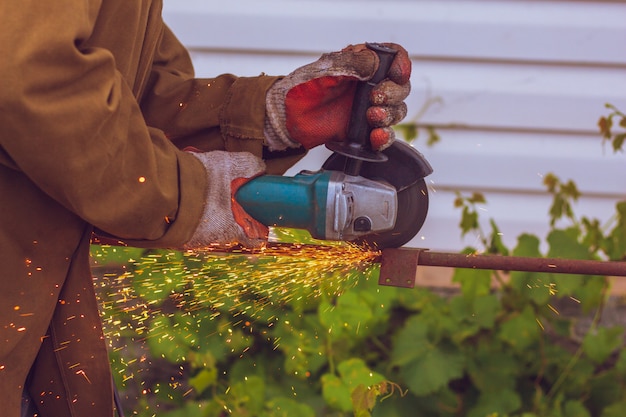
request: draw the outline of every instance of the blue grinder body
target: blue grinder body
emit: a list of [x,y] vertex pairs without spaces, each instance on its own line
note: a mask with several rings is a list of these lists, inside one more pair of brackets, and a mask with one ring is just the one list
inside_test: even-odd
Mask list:
[[312,172],[304,171],[292,177],[272,175],[265,175],[257,177],[249,181],[239,188],[235,197],[237,201],[247,213],[262,224],[280,227],[307,230],[314,238],[323,239],[325,235],[328,193],[330,179],[332,172],[326,171]]

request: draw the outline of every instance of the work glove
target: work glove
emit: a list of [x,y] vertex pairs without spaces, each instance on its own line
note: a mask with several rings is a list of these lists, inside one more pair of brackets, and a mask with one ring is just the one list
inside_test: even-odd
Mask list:
[[[332,141],[343,141],[346,136],[357,82],[370,80],[378,68],[379,60],[375,52],[369,49],[363,44],[349,46],[339,52],[325,54],[317,61],[297,69],[289,75],[278,81],[269,89],[266,98],[266,115],[265,134],[268,147],[272,150],[283,150],[287,148],[302,146],[307,149]],[[405,49],[395,44],[382,44],[398,51],[392,63],[386,79],[375,86],[369,97],[371,106],[367,110],[367,122],[373,129],[370,135],[370,142],[374,150],[381,150],[389,146],[396,137],[391,126],[402,120],[406,115],[407,109],[404,101],[410,91],[411,62]]]
[[213,151],[211,152],[190,152],[205,166],[208,182],[208,188],[206,196],[206,201],[200,221],[190,240],[184,245],[184,249],[199,249],[213,247],[231,246],[239,244],[249,248],[258,248],[267,242],[268,228],[250,217],[236,201],[234,196],[239,187],[251,179],[265,172],[265,164],[261,159],[247,152],[235,152]]

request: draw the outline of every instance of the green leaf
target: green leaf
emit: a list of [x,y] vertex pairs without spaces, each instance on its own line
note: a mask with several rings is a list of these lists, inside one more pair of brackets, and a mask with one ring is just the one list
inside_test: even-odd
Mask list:
[[461,219],[459,226],[460,226],[462,232],[462,236],[473,230],[477,229],[479,225],[478,222],[478,215],[476,211],[473,211],[467,206],[463,208]]
[[352,291],[348,291],[337,297],[335,305],[332,305],[327,299],[321,302],[318,309],[318,316],[320,321],[328,330],[329,337],[336,339],[346,336],[350,336],[358,340],[361,327],[367,324],[372,320],[373,316],[372,310],[367,301],[360,297],[358,293]]
[[536,316],[533,310],[529,305],[523,311],[502,324],[500,328],[499,338],[513,347],[518,351],[522,351],[528,348],[532,345],[537,342],[541,332]]
[[491,254],[508,255],[509,251],[505,245],[502,239],[502,233],[493,219],[490,219],[490,223],[492,231],[490,237],[489,247],[487,248],[487,252]]
[[341,411],[353,411],[353,404],[352,393],[360,386],[369,387],[379,383],[385,381],[385,377],[371,370],[362,359],[352,358],[338,364],[337,369],[340,377],[332,374],[326,374],[322,376],[322,381],[323,395],[328,404]]
[[473,204],[479,204],[477,203],[484,204],[487,202],[485,197],[483,193],[478,192],[474,192],[470,198],[469,197],[468,201]]
[[452,298],[449,303],[451,316],[457,321],[458,326],[454,331],[452,337],[456,344],[460,344],[468,337],[475,335],[482,329],[493,329],[498,312],[502,309],[498,296],[491,294],[478,296],[473,298],[458,296]]
[[534,235],[524,233],[518,237],[517,244],[512,253],[513,256],[538,257],[541,257],[540,246],[540,241],[538,237]]
[[352,411],[351,389],[337,376],[332,374],[325,374],[321,376],[322,388],[322,394],[324,399],[329,406],[335,409],[346,412]]
[[508,414],[519,410],[522,404],[520,396],[513,389],[504,389],[497,391],[492,391],[482,392],[479,397],[476,405],[468,412],[467,417],[503,416],[510,415]]
[[603,244],[602,248],[611,260],[626,260],[626,201],[621,201],[616,204],[617,218],[616,226],[611,230]]
[[228,401],[241,407],[243,407],[252,415],[256,415],[262,412],[265,405],[266,387],[265,382],[261,377],[254,375],[245,377],[245,379],[241,381],[231,382],[229,391],[228,392]]
[[412,315],[405,323],[404,327],[397,333],[392,356],[392,364],[402,367],[416,359],[430,347],[430,342],[428,338],[428,324],[425,319],[420,315]]
[[316,317],[312,314],[308,314],[297,316],[285,313],[282,317],[272,328],[272,337],[278,342],[277,347],[284,355],[284,372],[295,376],[299,378],[306,378],[306,376],[317,372],[327,364],[328,360],[324,346],[327,332],[320,324]]
[[498,314],[501,309],[499,297],[500,296],[493,294],[492,294],[478,296],[474,301],[473,312],[473,319],[478,325],[480,327],[484,329],[489,329],[493,328]]
[[574,259],[590,259],[589,249],[578,241],[580,234],[580,230],[574,227],[566,229],[557,229],[550,232],[547,238],[550,248],[548,253],[548,257],[558,258],[558,257]]
[[189,379],[189,384],[197,391],[195,392],[201,393],[208,388],[215,385],[217,381],[217,370],[215,367],[203,369],[199,372],[193,377]]
[[599,307],[606,301],[607,293],[606,291],[609,287],[608,277],[602,276],[586,276],[584,280],[584,284],[579,288],[574,291],[574,298],[580,302],[583,312],[588,313],[594,309]]
[[590,219],[584,216],[583,215],[581,222],[584,231],[584,235],[581,243],[590,248],[590,251],[594,252],[601,248],[604,240],[604,233],[601,225],[599,219]]
[[602,411],[601,417],[624,417],[624,410],[626,410],[626,399],[619,402],[609,405],[605,408]]
[[568,182],[564,184],[561,185],[561,190],[565,196],[566,195],[569,198],[575,201],[579,198],[581,194],[580,193],[576,185],[572,180],[568,180]]
[[561,182],[559,178],[551,173],[549,173],[544,176],[544,184],[553,197],[553,201],[549,211],[550,225],[553,227],[557,220],[566,217],[573,220],[574,219],[574,215],[571,203],[579,198],[580,194],[575,183],[570,180],[566,183]]
[[620,326],[616,326],[611,328],[600,327],[592,331],[587,332],[584,338],[582,347],[586,355],[592,360],[598,364],[605,362],[613,352],[617,350],[623,343],[623,337],[624,329]]
[[432,146],[440,142],[441,140],[440,136],[439,135],[433,126],[428,126],[426,127],[428,135],[427,146]]
[[469,375],[475,387],[482,392],[498,392],[504,389],[514,390],[517,382],[517,376],[521,373],[519,359],[504,349],[502,345],[492,340],[486,340],[477,347],[476,351],[468,361],[467,367]]
[[418,136],[418,127],[416,123],[401,123],[394,126],[394,130],[398,131],[403,139],[407,142],[410,143],[416,140]]
[[461,290],[464,296],[471,298],[489,294],[491,289],[491,278],[492,272],[489,270],[463,268],[457,268],[454,272],[452,280],[454,282],[461,283]]
[[427,324],[418,316],[412,316],[406,323],[403,329],[398,333],[392,355],[392,364],[400,367],[400,374],[410,390],[416,395],[424,395],[432,393],[444,387],[452,380],[462,376],[465,363],[465,359],[462,353],[456,348],[448,343],[435,344],[429,340]]
[[397,300],[399,294],[402,290],[401,288],[386,286],[380,286],[378,283],[378,274],[364,277],[366,279],[360,279],[357,285],[352,291],[358,291],[359,296],[371,307],[373,314],[377,319],[386,318]]
[[604,116],[601,116],[598,121],[598,125],[600,132],[603,136],[606,139],[610,139],[611,135],[612,121],[611,119]]
[[315,411],[308,405],[286,397],[277,397],[268,401],[266,405],[267,410],[262,415],[262,417],[315,417]]
[[354,412],[356,417],[370,417],[370,412],[374,407],[376,403],[377,398],[377,394],[375,390],[369,388],[362,384],[354,389],[351,394],[351,398]]
[[385,377],[378,373],[372,371],[365,363],[362,359],[356,358],[352,358],[341,362],[337,367],[339,373],[343,382],[352,390],[356,388],[359,385],[363,385],[368,387],[381,382],[385,380]]
[[463,207],[465,203],[464,199],[460,193],[458,192],[456,192],[456,196],[453,204],[454,208],[459,208]]
[[575,400],[570,400],[565,403],[564,408],[564,417],[591,417],[590,413],[581,401]]
[[429,349],[425,351],[422,357],[418,358],[401,368],[400,374],[411,392],[419,396],[433,393],[445,387],[452,380],[460,378],[463,374],[465,362],[464,355],[451,345],[443,345],[437,346],[431,345]]
[[612,146],[615,153],[619,152],[623,150],[623,145],[626,139],[626,133],[622,133],[615,135],[612,140]]
[[552,173],[547,173],[543,178],[543,184],[545,185],[549,192],[554,193],[557,189],[560,183],[560,181],[557,176]]

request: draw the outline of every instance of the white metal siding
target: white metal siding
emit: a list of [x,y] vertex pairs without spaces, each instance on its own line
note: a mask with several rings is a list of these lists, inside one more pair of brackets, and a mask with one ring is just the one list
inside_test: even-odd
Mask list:
[[[584,194],[577,207],[579,213],[608,220],[617,200],[626,198],[624,154],[614,155],[608,144],[603,150],[596,125],[607,101],[626,111],[626,3],[593,1],[511,1],[477,0],[460,1],[276,0],[165,0],[164,18],[190,50],[199,76],[213,76],[228,72],[243,76],[286,73],[317,58],[321,53],[339,49],[348,44],[368,41],[401,43],[410,53],[414,63],[408,120],[420,115],[418,123],[435,126],[443,141],[429,149],[422,138],[415,142],[436,170],[428,180],[432,187],[430,212],[425,227],[408,246],[454,251],[474,242],[472,235],[461,241],[457,225],[460,213],[452,207],[455,191],[484,191],[488,200],[482,219],[494,218],[501,228],[506,242],[512,245],[520,232],[532,232],[544,237],[547,227],[547,214],[550,201],[541,186],[542,176],[549,172],[576,182]],[[319,149],[294,169],[317,168],[325,157],[325,150]],[[421,111],[427,101],[432,103]]]

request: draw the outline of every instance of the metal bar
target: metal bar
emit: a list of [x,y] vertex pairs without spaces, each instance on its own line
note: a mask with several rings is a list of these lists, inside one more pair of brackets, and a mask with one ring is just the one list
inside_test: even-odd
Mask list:
[[418,265],[444,267],[499,270],[510,271],[542,272],[550,273],[613,276],[626,276],[626,262],[614,262],[553,258],[537,258],[493,255],[471,255],[456,253],[431,252],[426,249],[417,249],[401,248],[399,249],[386,249],[382,250],[379,284],[411,288],[415,286],[415,279]]
[[443,253],[424,251],[420,254],[420,265],[449,267],[514,271],[542,272],[566,274],[626,276],[626,262],[610,262],[591,260],[584,260],[553,258],[538,258],[491,255],[470,255],[455,253]]

